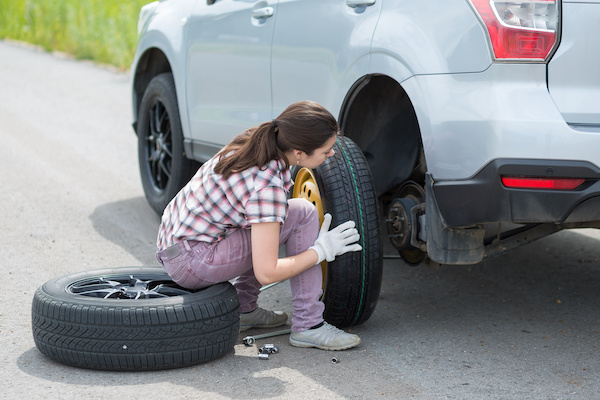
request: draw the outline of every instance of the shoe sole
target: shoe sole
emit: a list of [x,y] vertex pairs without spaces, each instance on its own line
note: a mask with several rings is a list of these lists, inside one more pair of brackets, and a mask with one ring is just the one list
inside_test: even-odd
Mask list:
[[306,348],[315,348],[332,351],[337,351],[349,349],[355,347],[361,343],[360,337],[357,342],[337,347],[323,346],[318,345],[313,343],[300,341],[294,339],[290,336],[289,342],[292,346]]

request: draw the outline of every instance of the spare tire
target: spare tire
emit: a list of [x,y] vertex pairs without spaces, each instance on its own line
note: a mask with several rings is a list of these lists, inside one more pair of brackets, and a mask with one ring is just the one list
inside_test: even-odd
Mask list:
[[189,290],[176,285],[161,268],[139,267],[127,267],[75,273],[53,279],[45,283],[35,292],[32,305],[32,325],[35,344],[42,353],[55,361],[72,366],[92,369],[118,371],[138,371],[177,368],[206,362],[220,357],[232,349],[238,337],[239,329],[239,306],[236,289],[227,281],[201,290]]
[[383,260],[378,201],[367,162],[360,148],[348,137],[339,137],[334,147],[336,153],[315,170],[310,170],[305,168],[295,171],[294,197],[305,198],[315,204],[320,214],[327,213],[332,214],[332,228],[348,220],[354,220],[361,237],[358,243],[362,246],[363,250],[359,252],[350,252],[337,257],[333,262],[322,264],[324,275],[322,300],[325,305],[324,318],[330,323],[340,328],[360,324],[369,319],[375,309],[379,297],[383,268]]

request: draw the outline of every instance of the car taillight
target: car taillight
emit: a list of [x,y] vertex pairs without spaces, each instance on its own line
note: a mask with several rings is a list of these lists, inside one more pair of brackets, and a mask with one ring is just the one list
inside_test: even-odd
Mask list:
[[504,186],[509,188],[526,189],[540,189],[563,190],[571,190],[575,189],[585,182],[585,179],[581,178],[549,178],[502,176],[501,179]]
[[551,54],[558,40],[559,16],[559,0],[498,1],[494,0],[468,0],[471,4],[482,21],[487,31],[495,59],[501,61],[546,61]]

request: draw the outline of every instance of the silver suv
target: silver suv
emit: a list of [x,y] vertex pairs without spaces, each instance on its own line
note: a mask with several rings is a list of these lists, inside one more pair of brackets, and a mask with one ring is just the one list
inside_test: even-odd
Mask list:
[[339,220],[356,218],[362,233],[364,251],[324,266],[326,318],[339,326],[364,322],[373,311],[380,290],[382,256],[379,225],[386,226],[390,240],[406,263],[473,264],[562,229],[600,226],[600,0],[260,0],[166,0],[145,5],[140,14],[138,47],[132,67],[134,124],[138,137],[141,176],[147,199],[159,214],[197,167],[242,130],[277,116],[289,103],[307,99],[319,102],[337,116],[346,138],[338,142],[337,157],[315,171],[297,170],[293,196],[304,197]]

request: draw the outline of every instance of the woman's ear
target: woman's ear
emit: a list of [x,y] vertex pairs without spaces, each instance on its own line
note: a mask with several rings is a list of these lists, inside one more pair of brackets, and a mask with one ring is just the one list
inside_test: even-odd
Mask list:
[[298,164],[302,154],[304,154],[305,153],[299,150],[291,149],[293,150],[289,150],[285,153],[289,164],[292,165]]

